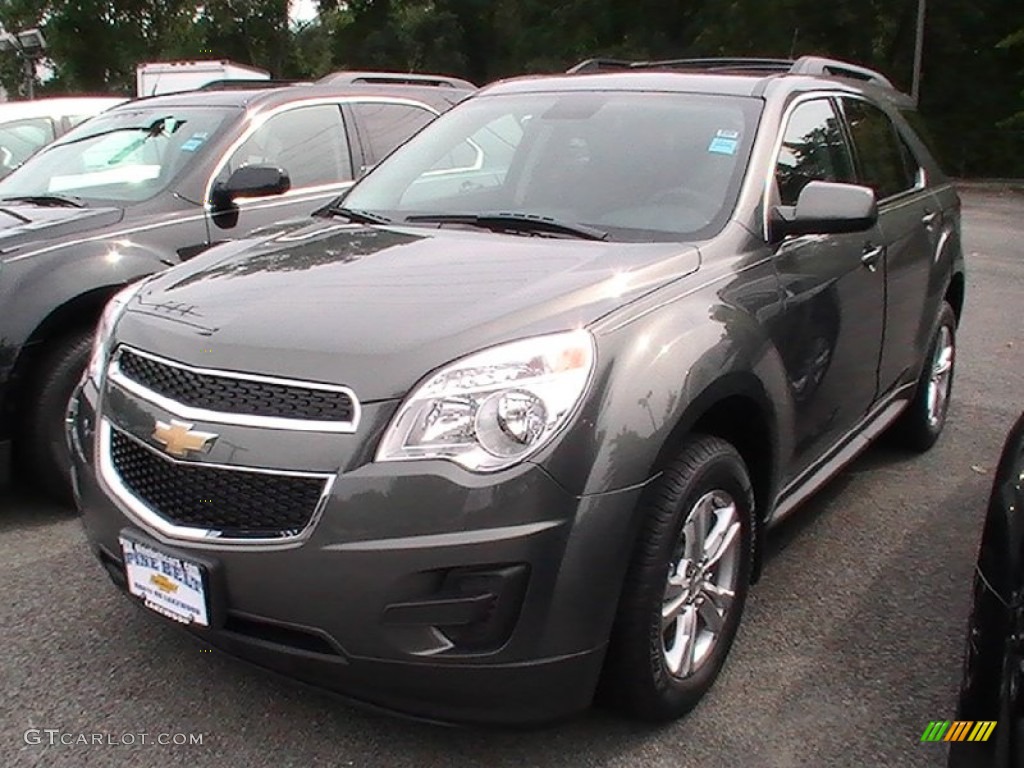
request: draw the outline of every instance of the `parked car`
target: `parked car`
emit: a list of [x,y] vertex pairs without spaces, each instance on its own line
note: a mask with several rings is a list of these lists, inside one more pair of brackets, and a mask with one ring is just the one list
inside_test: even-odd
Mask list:
[[308,213],[340,194],[360,172],[471,91],[470,83],[447,78],[381,73],[337,73],[316,84],[258,90],[229,88],[141,99],[112,110],[65,136],[0,182],[0,347],[0,448],[11,443],[26,475],[45,489],[71,499],[63,419],[68,399],[87,362],[94,327],[105,302],[126,283],[193,257],[213,244],[247,236],[255,229]]
[[1007,436],[992,487],[973,583],[973,602],[969,620],[957,720],[990,723],[985,742],[970,739],[950,742],[949,768],[1018,768],[1024,765],[1024,696],[1023,692],[1024,650],[1021,639],[1024,628],[1024,517],[1024,413]]
[[487,87],[432,123],[314,218],[222,248],[123,291],[109,304],[69,422],[79,505],[92,549],[119,587],[221,649],[378,706],[433,719],[524,723],[558,718],[588,706],[596,692],[630,716],[661,722],[684,714],[709,690],[727,658],[750,586],[761,574],[764,534],[885,430],[916,451],[929,449],[947,418],[964,284],[959,197],[901,113],[912,107],[881,75],[840,62],[811,58],[797,60],[586,64],[567,75],[518,79]]
[[5,177],[40,149],[91,117],[124,102],[124,98],[96,97],[67,97],[0,103],[0,178]]

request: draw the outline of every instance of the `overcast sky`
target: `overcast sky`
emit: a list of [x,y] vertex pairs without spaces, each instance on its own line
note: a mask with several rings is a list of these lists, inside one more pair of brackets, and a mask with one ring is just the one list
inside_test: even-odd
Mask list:
[[289,10],[290,20],[292,22],[308,21],[316,16],[316,9],[315,0],[290,0]]

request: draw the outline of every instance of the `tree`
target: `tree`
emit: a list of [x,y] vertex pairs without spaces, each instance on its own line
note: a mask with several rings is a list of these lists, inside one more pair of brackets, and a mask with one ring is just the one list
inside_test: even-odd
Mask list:
[[[904,90],[910,90],[917,0],[631,0],[319,0],[319,20],[289,29],[286,0],[9,0],[0,0],[0,24],[11,30],[43,25],[55,76],[44,91],[133,91],[135,65],[142,61],[183,58],[225,58],[267,69],[275,76],[313,78],[342,68],[437,72],[462,76],[479,83],[523,73],[558,72],[583,59],[599,55],[634,59],[721,56],[785,57],[820,53],[879,68]],[[1024,3],[1007,0],[946,0],[928,5],[921,104],[947,168],[959,174],[1024,174]],[[22,70],[11,56],[0,59],[0,83],[17,94]]]

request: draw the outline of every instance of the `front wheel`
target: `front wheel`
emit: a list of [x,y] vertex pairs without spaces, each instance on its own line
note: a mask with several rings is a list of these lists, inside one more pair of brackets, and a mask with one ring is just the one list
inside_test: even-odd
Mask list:
[[654,722],[674,719],[691,710],[712,686],[725,661],[738,627],[749,586],[755,518],[750,480],[743,460],[731,445],[718,437],[694,436],[684,446],[646,495],[642,526],[622,592],[601,687],[602,699],[630,716]]
[[35,486],[55,500],[65,503],[72,503],[71,477],[71,458],[66,438],[66,418],[69,401],[88,363],[92,342],[92,331],[80,331],[54,341],[45,352],[29,382],[25,395],[25,413],[16,447],[21,470]]
[[956,356],[956,316],[951,306],[944,302],[940,314],[939,323],[931,344],[917,384],[914,398],[891,428],[891,436],[901,446],[917,452],[925,452],[935,444],[945,425],[951,396]]

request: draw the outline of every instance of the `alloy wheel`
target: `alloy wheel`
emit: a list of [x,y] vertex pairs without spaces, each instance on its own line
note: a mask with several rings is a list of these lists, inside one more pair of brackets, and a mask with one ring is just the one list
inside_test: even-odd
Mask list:
[[930,363],[931,370],[928,383],[927,396],[927,416],[929,425],[933,428],[941,422],[944,417],[948,402],[952,378],[954,354],[954,346],[952,332],[948,326],[944,325],[940,328],[936,341],[934,354]]
[[661,609],[661,628],[663,659],[672,675],[683,679],[693,675],[710,657],[720,637],[735,596],[740,563],[740,546],[741,530],[740,513],[733,498],[723,490],[714,490],[699,498],[686,517],[675,556],[670,564]]

